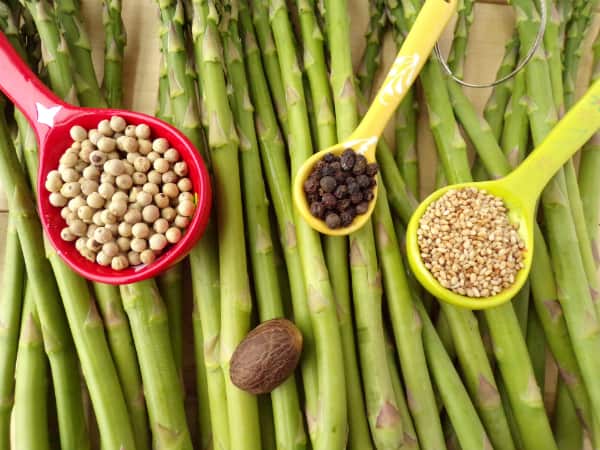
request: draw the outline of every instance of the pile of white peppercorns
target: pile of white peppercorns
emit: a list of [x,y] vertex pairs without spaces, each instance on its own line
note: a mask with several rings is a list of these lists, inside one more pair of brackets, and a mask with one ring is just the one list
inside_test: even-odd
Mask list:
[[119,270],[132,266],[152,263],[168,245],[179,242],[195,211],[195,201],[186,163],[165,138],[152,138],[151,128],[147,124],[131,125],[118,115],[99,122],[96,129],[87,130],[80,126],[73,126],[70,131],[73,142],[60,158],[58,170],[49,171],[45,184],[46,189],[50,192],[49,201],[53,206],[62,208],[61,215],[67,225],[61,232],[61,239],[73,242],[80,254],[90,261]]

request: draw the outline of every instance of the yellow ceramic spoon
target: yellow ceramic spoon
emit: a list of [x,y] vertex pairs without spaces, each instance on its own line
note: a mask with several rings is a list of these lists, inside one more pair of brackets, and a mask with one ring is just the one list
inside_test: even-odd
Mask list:
[[[555,127],[547,137],[518,168],[504,178],[493,181],[464,183],[448,186],[437,190],[421,203],[412,216],[407,229],[407,252],[410,265],[417,278],[426,289],[439,299],[455,305],[473,309],[482,309],[496,306],[512,299],[524,284],[531,268],[534,244],[533,239],[536,203],[543,189],[551,178],[594,133],[600,129],[600,81],[596,81],[584,96]],[[517,275],[514,283],[511,287],[492,297],[473,298],[457,294],[443,287],[426,268],[421,258],[417,238],[419,222],[429,205],[451,189],[457,189],[473,187],[483,190],[502,199],[508,209],[510,221],[519,226],[518,231],[525,245],[524,266]]]
[[457,0],[426,0],[416,20],[374,101],[360,124],[347,141],[318,152],[306,160],[295,176],[293,188],[294,201],[300,212],[307,222],[319,232],[330,235],[346,235],[360,228],[369,218],[373,211],[377,195],[377,186],[374,190],[374,198],[370,203],[368,211],[364,214],[357,216],[349,226],[331,230],[324,222],[311,214],[303,189],[304,182],[310,174],[315,163],[327,153],[341,154],[345,149],[350,148],[364,155],[368,162],[374,162],[377,141],[397,107],[416,78],[426,61],[441,33],[456,9]]

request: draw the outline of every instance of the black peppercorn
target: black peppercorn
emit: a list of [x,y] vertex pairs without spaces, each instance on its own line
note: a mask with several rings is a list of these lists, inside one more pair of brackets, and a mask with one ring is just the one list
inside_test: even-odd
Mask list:
[[354,219],[354,215],[347,211],[344,211],[340,213],[341,225],[345,227],[346,226],[350,225]]
[[324,176],[320,181],[320,186],[323,191],[328,193],[334,191],[337,185],[337,183],[334,177],[330,176]]
[[367,161],[365,157],[363,155],[357,154],[355,158],[355,162],[353,167],[352,170],[353,174],[358,175],[363,174],[366,170],[367,165]]
[[348,192],[348,187],[345,185],[340,185],[336,187],[334,194],[337,199],[341,199],[345,197],[343,196],[346,196]]
[[326,163],[330,163],[334,162],[336,158],[334,154],[330,153],[328,153],[324,155],[323,160]]
[[365,188],[369,187],[370,185],[371,180],[370,179],[367,175],[363,174],[357,177],[356,180],[359,186],[364,189]]
[[376,163],[372,163],[368,164],[365,172],[367,176],[372,177],[373,177],[377,174],[378,170],[378,164]]
[[360,192],[355,192],[357,193],[353,193],[350,198],[352,203],[353,204],[357,205],[363,201],[363,194]]
[[369,203],[365,201],[361,203],[356,206],[356,213],[359,214],[363,214],[367,212],[369,207]]
[[338,211],[343,211],[347,209],[351,206],[351,199],[349,198],[345,198],[340,200],[337,202],[337,207]]
[[326,210],[324,206],[321,202],[312,202],[310,205],[310,210],[312,215],[314,216],[322,219],[325,215]]
[[329,193],[325,193],[322,197],[322,202],[325,207],[329,209],[334,209],[337,202],[337,200],[333,194]]
[[304,192],[308,194],[317,192],[317,191],[319,187],[319,181],[316,177],[310,176],[304,183]]
[[341,224],[341,219],[339,215],[335,213],[330,213],[326,216],[325,221],[328,227],[333,229],[338,228]]
[[343,170],[350,171],[354,165],[355,159],[355,155],[354,151],[350,149],[346,149],[342,154],[340,158],[340,163]]

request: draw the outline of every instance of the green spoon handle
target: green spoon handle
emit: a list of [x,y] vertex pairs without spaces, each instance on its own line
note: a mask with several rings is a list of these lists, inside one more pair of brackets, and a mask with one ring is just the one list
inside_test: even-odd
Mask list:
[[543,141],[522,164],[503,180],[503,184],[512,190],[518,196],[534,205],[545,186],[555,174],[591,137],[596,132],[600,129],[600,80],[594,83],[580,100],[558,123]]

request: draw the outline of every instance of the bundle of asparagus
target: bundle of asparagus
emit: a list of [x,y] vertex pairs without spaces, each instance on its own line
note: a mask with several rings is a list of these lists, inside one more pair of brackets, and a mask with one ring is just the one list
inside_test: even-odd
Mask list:
[[[550,17],[543,42],[526,68],[510,81],[495,87],[481,115],[463,88],[446,76],[433,56],[398,109],[392,146],[382,139],[377,148],[379,195],[372,220],[348,237],[320,237],[293,208],[290,183],[299,166],[315,151],[344,139],[353,131],[377,86],[384,37],[390,32],[396,45],[401,45],[423,3],[419,0],[365,0],[370,14],[364,55],[356,73],[352,64],[348,0],[157,0],[161,62],[155,115],[182,129],[208,163],[214,187],[214,210],[203,238],[185,260],[155,279],[119,287],[88,282],[71,272],[45,240],[35,208],[37,157],[36,140],[23,115],[5,100],[0,101],[0,177],[10,208],[5,246],[4,290],[0,299],[0,450],[17,449],[287,449],[569,449],[600,446],[599,334],[597,233],[600,154],[597,136],[583,149],[578,169],[572,161],[550,182],[541,199],[531,280],[511,302],[478,314],[433,300],[417,284],[404,261],[404,228],[422,194],[420,174],[435,174],[433,167],[418,167],[418,114],[427,111],[439,161],[438,183],[501,177],[518,164],[573,104],[584,40],[594,39],[593,15],[598,1],[513,0],[517,23],[496,76],[506,76],[533,44],[540,21],[540,1],[545,2]],[[0,0],[0,28],[23,58],[58,95],[71,102],[96,107],[123,105],[124,50],[127,41],[120,0],[103,0],[104,70],[99,81],[91,56],[91,45],[77,0]],[[294,321],[304,340],[298,372],[266,394],[257,397],[237,387],[229,376],[233,353],[254,325],[281,316]],[[474,1],[460,0],[448,64],[459,77],[464,74],[469,30],[474,18]],[[555,364],[559,377],[555,400],[544,402],[544,386]],[[600,47],[594,45],[594,80],[600,72]],[[183,340],[193,335],[194,354],[187,358]],[[195,377],[186,376],[184,361],[193,360]],[[468,162],[467,143],[477,151],[473,166]],[[192,321],[183,316],[193,302]],[[195,400],[194,415],[184,406]]]

